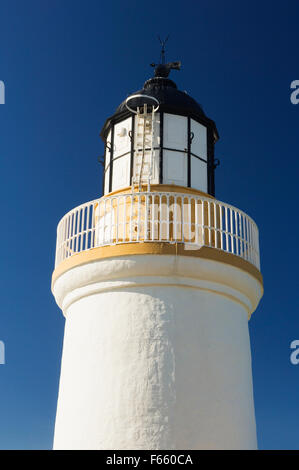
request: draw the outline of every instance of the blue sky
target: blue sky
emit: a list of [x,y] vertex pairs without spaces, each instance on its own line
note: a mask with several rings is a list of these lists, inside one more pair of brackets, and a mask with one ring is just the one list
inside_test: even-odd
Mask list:
[[6,85],[6,104],[0,106],[1,245],[2,249],[0,278],[1,286],[0,338],[6,345],[6,365],[0,365],[0,449],[50,449],[52,445],[63,339],[64,319],[49,289],[54,262],[56,229],[59,219],[71,208],[101,195],[101,168],[96,159],[104,152],[99,132],[105,120],[126,96],[140,88],[153,71],[149,64],[158,60],[160,51],[157,35],[170,36],[167,46],[167,60],[182,60],[182,71],[171,73],[179,88],[185,90],[202,105],[207,115],[216,121],[220,136],[215,155],[222,161],[216,172],[216,197],[251,214],[259,226],[262,270],[265,286],[265,295],[250,322],[255,403],[259,445],[260,449],[299,449],[299,367],[290,364],[290,342],[299,337],[298,296],[298,191],[299,106],[290,103],[290,82],[299,78],[298,57],[298,26],[299,4],[296,0],[280,1],[152,1],[148,4],[131,0],[110,2],[65,0],[0,0],[0,78]]

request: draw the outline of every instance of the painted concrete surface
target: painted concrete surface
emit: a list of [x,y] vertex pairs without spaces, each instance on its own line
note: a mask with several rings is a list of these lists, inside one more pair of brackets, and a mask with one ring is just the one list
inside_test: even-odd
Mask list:
[[255,307],[261,295],[259,283],[252,277],[236,268],[213,261],[186,257],[141,255],[97,261],[71,269],[56,280],[53,292],[66,317],[64,345],[54,443],[54,449],[256,449],[256,435],[252,385],[251,359],[247,316]]

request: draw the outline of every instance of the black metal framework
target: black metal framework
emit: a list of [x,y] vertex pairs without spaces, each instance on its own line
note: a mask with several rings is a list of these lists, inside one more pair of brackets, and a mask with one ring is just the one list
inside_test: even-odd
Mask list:
[[[191,151],[191,146],[194,135],[191,131],[191,119],[198,123],[203,124],[195,119],[185,115],[178,113],[174,115],[179,115],[187,117],[187,152],[184,150],[173,148],[163,147],[163,129],[160,129],[161,146],[160,159],[160,166],[163,170],[163,150],[167,150],[184,153],[187,158],[187,187],[191,187],[192,180],[191,179],[191,156],[200,160],[206,164],[207,172],[207,193],[214,195],[211,191],[213,190],[213,186],[209,182],[210,178],[209,161],[209,154],[214,150],[214,146],[213,141],[210,141],[211,149],[209,147],[209,131],[212,132],[209,128],[205,126],[207,130],[207,158],[197,155]],[[163,176],[160,180],[160,184],[164,183],[163,182]],[[163,115],[160,122],[164,122]],[[214,172],[214,168],[211,168],[211,171]],[[160,113],[162,115],[165,113]],[[173,114],[172,112],[168,114]]]
[[160,112],[160,149],[159,168],[159,184],[162,184],[163,182],[163,154],[164,146],[163,148],[164,138],[164,113]]
[[106,194],[105,193],[105,181],[106,173],[105,169],[106,163],[106,147],[105,145],[104,158],[104,162],[102,172],[102,195]]
[[112,190],[112,186],[113,168],[113,162],[114,144],[114,126],[112,126],[111,131],[111,140],[110,157],[110,164],[109,181],[109,192],[113,191]]
[[[125,152],[125,153],[113,158],[113,162],[125,156],[130,155],[131,155],[131,150],[127,151],[129,152]],[[106,170],[108,170],[108,169],[111,165],[112,161],[110,161],[107,166]]]
[[[109,168],[110,170],[109,174],[109,178],[108,193],[112,192],[113,176],[113,167],[114,161],[115,161],[127,155],[131,154],[131,166],[132,166],[134,142],[134,116],[132,116],[131,135],[131,148],[129,151],[114,158],[114,138],[115,124],[114,122],[111,126],[111,137],[110,148],[108,147],[106,142],[106,147],[110,152],[110,161],[107,166],[106,163],[106,151],[105,154],[104,166],[103,179],[103,195],[105,192],[105,185],[106,173]],[[117,121],[120,122],[122,121]],[[130,180],[131,182],[131,177]]]
[[[103,176],[102,187],[102,192],[104,196],[105,192],[105,185],[107,176],[106,173],[107,170],[110,169],[111,157],[111,142],[107,141],[105,142],[104,155]],[[109,152],[110,156],[110,160],[108,166],[107,163],[107,152]],[[109,132],[107,135],[108,136]],[[109,186],[108,189],[109,191]],[[109,147],[108,145],[109,143]]]
[[[188,117],[188,139],[189,137],[188,144],[188,162],[190,162],[190,179],[188,182],[188,187],[192,187],[191,184],[192,184],[191,173],[191,156],[196,158],[202,161],[206,164],[207,178],[207,194],[211,194],[210,190],[211,188],[209,182],[209,162],[208,164],[209,158],[209,134],[210,128],[206,126],[205,126],[207,134],[207,154],[206,158],[204,158],[192,152],[192,148],[191,145],[194,135],[191,131],[191,119],[194,119],[192,120],[201,124],[199,121],[192,118]],[[214,146],[213,143],[212,146]]]
[[[159,161],[159,184],[163,184],[163,180],[164,150],[185,153],[187,160],[187,187],[191,188],[192,180],[192,157],[196,158],[206,163],[207,173],[207,193],[213,196],[215,195],[215,178],[214,174],[215,170],[214,152],[215,134],[212,127],[207,125],[200,120],[192,116],[181,113],[167,112],[169,114],[184,116],[187,118],[187,148],[186,150],[164,147],[164,117],[165,111],[160,111],[160,146],[154,147],[154,150],[160,150]],[[105,188],[105,181],[108,168],[110,168],[109,179],[109,192],[112,192],[113,172],[113,162],[118,159],[127,155],[130,155],[130,170],[129,185],[131,185],[134,171],[134,155],[135,151],[134,147],[135,127],[135,115],[129,112],[129,115],[123,115],[121,119],[114,119],[110,121],[111,137],[110,162],[106,166],[106,151],[105,154],[105,159],[103,183],[103,188]],[[131,149],[123,154],[113,159],[114,149],[114,125],[128,118],[130,116],[132,117],[131,134]],[[199,155],[194,154],[192,151],[192,142],[191,119],[205,126],[207,130],[207,155],[206,159]]]
[[214,147],[212,130],[208,128],[207,131],[207,153],[208,161],[207,165],[208,177],[208,193],[212,195],[213,196],[215,196],[215,174],[214,153]]
[[188,117],[187,122],[187,155],[188,153],[187,162],[187,187],[191,187],[191,122],[190,117]]

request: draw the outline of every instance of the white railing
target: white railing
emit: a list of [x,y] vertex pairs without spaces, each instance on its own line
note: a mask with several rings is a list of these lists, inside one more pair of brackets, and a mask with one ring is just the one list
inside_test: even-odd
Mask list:
[[125,243],[151,242],[184,243],[186,249],[194,249],[204,246],[212,247],[238,256],[248,261],[260,270],[258,234],[258,229],[254,221],[242,211],[222,202],[209,198],[187,194],[159,192],[141,192],[105,197],[83,204],[67,213],[59,222],[57,230],[56,267],[64,260],[77,253],[101,246]]

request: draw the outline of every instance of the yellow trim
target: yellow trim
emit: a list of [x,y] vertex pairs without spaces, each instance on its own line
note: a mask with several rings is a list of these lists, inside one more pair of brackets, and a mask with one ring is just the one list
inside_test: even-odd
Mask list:
[[128,243],[98,247],[78,253],[61,262],[58,267],[54,270],[52,277],[52,284],[65,272],[77,266],[101,259],[123,256],[155,254],[156,255],[176,255],[194,257],[213,260],[228,264],[238,268],[250,274],[263,286],[263,277],[259,270],[252,264],[236,255],[213,248],[207,247],[202,247],[196,250],[186,250],[184,243],[174,243],[144,242],[142,243]]
[[[176,185],[156,184],[151,184],[150,188],[151,192],[176,192],[195,195],[199,195],[213,199],[216,199],[209,194],[199,190]],[[109,197],[114,195],[131,193],[133,187],[129,187],[123,188],[106,194],[102,197]],[[142,185],[142,192],[146,192],[148,188],[147,185]],[[134,192],[138,192],[138,188],[136,185]]]

